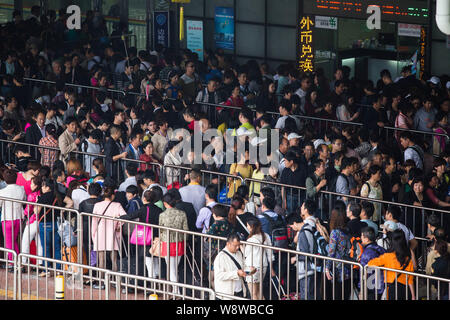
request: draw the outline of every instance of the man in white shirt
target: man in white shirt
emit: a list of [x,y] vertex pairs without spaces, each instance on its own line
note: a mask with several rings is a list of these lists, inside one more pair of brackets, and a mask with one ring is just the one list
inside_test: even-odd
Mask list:
[[[102,141],[103,135],[100,129],[93,129],[89,134],[89,138],[82,143],[81,151],[91,154],[97,155],[101,153],[101,146],[99,142]],[[86,172],[91,176],[95,176],[95,172],[93,168],[93,162],[98,156],[89,155],[85,154],[84,157],[84,167]]]
[[76,210],[78,210],[81,202],[89,198],[90,197],[89,194],[84,185],[80,185],[78,188],[72,191],[72,196],[71,196],[73,203],[73,208]]
[[301,78],[301,87],[294,93],[299,96],[301,101],[300,106],[300,114],[304,115],[306,114],[305,109],[306,96],[311,86],[311,81],[309,77],[305,76]]
[[205,196],[206,206],[201,209],[200,210],[197,217],[196,224],[197,229],[201,230],[205,234],[208,230],[210,226],[210,220],[212,224],[211,218],[212,216],[212,208],[217,204],[216,201],[218,193],[216,185],[208,185],[205,190]]
[[125,173],[127,177],[124,182],[121,183],[118,190],[120,192],[125,192],[127,187],[131,185],[137,186],[136,173],[137,175],[137,165],[134,163],[128,162],[125,171]]
[[[219,252],[214,262],[214,287],[218,297],[224,300],[230,300],[231,298],[220,296],[221,293],[231,296],[244,297],[247,295],[248,287],[244,280],[247,274],[243,271],[244,265],[244,258],[242,252],[239,250],[240,246],[240,241],[239,236],[235,233],[233,233],[228,236],[226,246],[223,250]],[[254,274],[256,271],[255,267],[251,267],[251,274]]]
[[281,116],[278,120],[275,126],[275,129],[279,129],[280,130],[284,129],[285,125],[285,122],[288,117],[291,117],[295,120],[297,128],[301,129],[302,125],[299,118],[292,115],[292,105],[290,101],[288,100],[282,100],[280,105],[279,107],[279,111]]
[[406,240],[408,241],[410,246],[411,250],[413,250],[417,247],[418,243],[412,231],[406,226],[402,223],[399,222],[403,214],[401,209],[400,208],[400,207],[394,205],[390,205],[387,210],[385,216],[385,220],[388,221],[392,221],[396,223],[399,229],[400,229],[404,232]]
[[205,187],[200,185],[201,179],[201,171],[194,169],[189,173],[190,182],[188,186],[182,187],[179,191],[181,195],[183,201],[192,203],[196,212],[198,217],[200,209],[205,206]]

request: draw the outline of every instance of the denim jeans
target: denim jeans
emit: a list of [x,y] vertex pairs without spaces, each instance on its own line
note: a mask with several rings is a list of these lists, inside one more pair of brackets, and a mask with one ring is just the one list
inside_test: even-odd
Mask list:
[[314,279],[314,275],[310,275],[298,280],[299,281],[299,299],[302,300],[307,300],[309,301],[314,300],[314,293],[315,289],[314,287],[315,283]]
[[291,195],[289,191],[286,191],[286,206],[287,214],[289,214],[293,212],[299,212],[299,208],[300,208],[304,200],[303,198],[304,198],[302,194],[298,195],[299,194],[293,194]]
[[[48,258],[52,258],[57,260],[61,260],[61,239],[57,231],[57,227],[56,222],[48,222],[44,223],[40,222],[39,225],[40,242],[43,248],[43,256]],[[61,264],[57,263],[56,265],[56,269],[61,269]],[[47,263],[45,261],[44,266],[47,266]],[[49,263],[50,267],[53,264]]]

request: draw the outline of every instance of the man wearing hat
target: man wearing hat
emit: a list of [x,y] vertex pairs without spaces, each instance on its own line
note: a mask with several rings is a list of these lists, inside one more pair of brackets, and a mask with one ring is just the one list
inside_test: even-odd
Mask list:
[[288,136],[289,145],[290,149],[292,147],[297,147],[297,149],[300,145],[300,141],[302,138],[302,136],[301,136],[296,133],[290,133]]

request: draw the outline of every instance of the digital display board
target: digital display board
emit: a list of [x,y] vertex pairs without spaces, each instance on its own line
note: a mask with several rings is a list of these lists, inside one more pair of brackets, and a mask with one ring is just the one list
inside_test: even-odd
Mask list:
[[313,14],[346,18],[367,19],[369,15],[367,12],[367,6],[374,5],[381,7],[381,19],[382,21],[426,24],[428,19],[428,12],[427,1],[421,0],[304,0],[304,14]]

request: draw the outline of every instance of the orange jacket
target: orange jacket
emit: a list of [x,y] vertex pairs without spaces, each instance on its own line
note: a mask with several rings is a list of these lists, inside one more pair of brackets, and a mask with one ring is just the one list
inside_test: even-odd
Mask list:
[[[396,258],[395,251],[390,253],[386,253],[380,256],[369,261],[368,264],[370,266],[376,266],[394,269],[402,270],[400,263]],[[393,272],[394,271],[386,271],[385,279],[386,283],[394,283],[397,275],[398,275],[397,279],[398,283],[402,283],[402,284],[406,285],[406,274]],[[410,260],[406,268],[403,269],[403,271],[412,272],[414,271],[413,266],[412,260]],[[413,285],[413,277],[408,274],[408,283]]]

